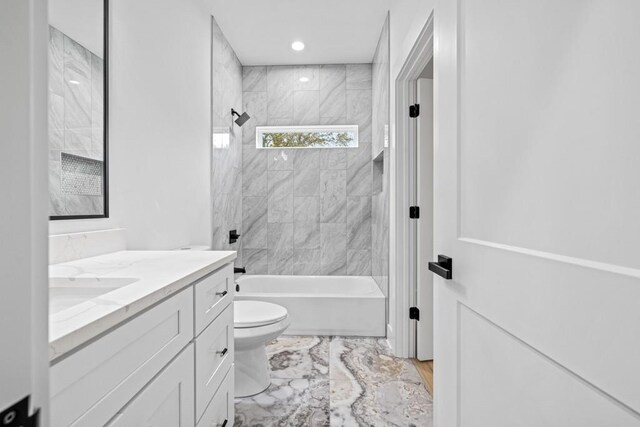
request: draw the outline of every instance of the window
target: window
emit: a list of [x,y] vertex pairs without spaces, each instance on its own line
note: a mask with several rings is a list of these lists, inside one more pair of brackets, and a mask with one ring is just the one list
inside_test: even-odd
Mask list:
[[346,126],[260,126],[256,128],[256,148],[354,148],[358,147],[358,125],[348,125]]

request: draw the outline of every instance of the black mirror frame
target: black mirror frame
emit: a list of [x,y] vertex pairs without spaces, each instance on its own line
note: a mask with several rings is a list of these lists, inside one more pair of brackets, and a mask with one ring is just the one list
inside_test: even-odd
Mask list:
[[98,215],[71,215],[49,216],[49,220],[69,220],[109,218],[109,124],[109,61],[110,57],[109,48],[109,0],[103,0],[104,7],[103,12],[103,36],[104,56],[103,60],[104,74],[104,80],[103,85],[104,89],[103,106],[104,110],[103,125],[103,186],[104,206],[103,213]]

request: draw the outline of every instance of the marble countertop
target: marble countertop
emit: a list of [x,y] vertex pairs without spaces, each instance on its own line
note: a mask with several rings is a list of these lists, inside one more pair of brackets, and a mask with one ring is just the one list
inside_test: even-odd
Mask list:
[[[236,257],[235,251],[121,251],[108,254],[53,265],[49,266],[50,292],[59,292],[68,304],[70,300],[73,305],[63,309],[53,307],[54,297],[50,301],[49,332],[49,360],[54,361],[113,327],[169,296],[181,290],[200,278],[233,261]],[[104,292],[106,288],[107,292],[96,296],[94,291]],[[80,288],[80,283],[91,284]],[[100,285],[105,287],[100,291]]]

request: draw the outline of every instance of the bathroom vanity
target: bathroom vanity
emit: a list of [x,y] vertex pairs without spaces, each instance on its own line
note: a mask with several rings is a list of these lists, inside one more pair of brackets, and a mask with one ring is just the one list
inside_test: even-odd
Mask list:
[[233,425],[234,411],[234,369],[233,301],[234,287],[233,263],[237,253],[229,251],[121,251],[57,264],[50,266],[50,356],[51,420],[53,426],[136,426],[140,425],[207,426]]

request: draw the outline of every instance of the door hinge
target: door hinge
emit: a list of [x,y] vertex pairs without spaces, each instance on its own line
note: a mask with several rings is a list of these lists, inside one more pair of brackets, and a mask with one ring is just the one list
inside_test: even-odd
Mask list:
[[30,415],[29,411],[30,405],[30,396],[28,396],[7,409],[0,411],[0,425],[8,427],[38,427],[40,424],[40,409],[38,408]]
[[419,104],[414,104],[409,107],[409,112],[410,118],[416,118],[419,116],[420,112],[420,108]]
[[410,307],[409,312],[409,316],[411,320],[420,320],[420,312],[419,308],[415,307]]
[[411,206],[409,212],[410,219],[419,219],[420,217],[420,210],[419,206]]

